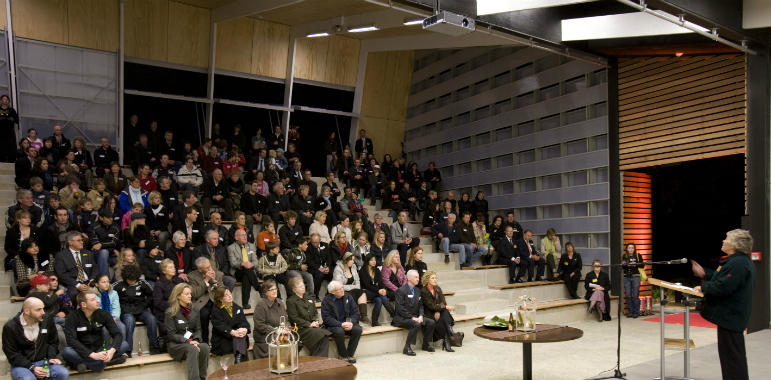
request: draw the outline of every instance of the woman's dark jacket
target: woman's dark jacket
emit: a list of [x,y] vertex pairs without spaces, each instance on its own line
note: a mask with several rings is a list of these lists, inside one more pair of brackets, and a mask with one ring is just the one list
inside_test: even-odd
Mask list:
[[246,342],[246,346],[249,347],[249,333],[251,333],[251,327],[247,319],[241,306],[233,302],[232,307],[233,316],[230,315],[227,310],[213,305],[211,312],[212,333],[211,340],[211,353],[218,355],[222,355],[233,352],[232,342],[233,338],[230,334],[231,330],[236,330],[243,328],[247,328]]
[[319,322],[318,312],[314,300],[307,297],[301,298],[294,292],[288,299],[286,303],[286,312],[291,326],[297,326],[301,341],[308,347],[314,347],[322,339],[326,339],[332,333],[319,327],[315,328],[309,326],[313,322]]

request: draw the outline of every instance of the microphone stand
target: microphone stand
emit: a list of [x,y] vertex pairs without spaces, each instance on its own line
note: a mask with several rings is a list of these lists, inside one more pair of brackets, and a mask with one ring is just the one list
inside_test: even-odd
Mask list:
[[[626,374],[621,372],[620,367],[620,350],[621,328],[621,318],[622,314],[624,297],[623,298],[624,292],[622,291],[618,297],[617,320],[618,329],[617,332],[617,363],[612,376],[598,377],[593,378],[593,380],[612,379],[625,379]],[[659,265],[684,264],[680,261],[660,261],[658,262],[643,262],[635,263],[634,266],[643,265]],[[624,269],[630,265],[626,263],[622,263],[620,264],[607,264],[599,265],[599,267],[620,268],[622,281],[624,276]],[[623,289],[623,282],[622,287]]]

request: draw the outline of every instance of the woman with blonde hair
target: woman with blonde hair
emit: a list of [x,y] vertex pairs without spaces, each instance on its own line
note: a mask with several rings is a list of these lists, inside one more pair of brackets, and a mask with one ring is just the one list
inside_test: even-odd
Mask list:
[[310,225],[309,234],[311,235],[315,233],[319,235],[321,241],[325,243],[330,244],[332,240],[330,236],[329,230],[325,223],[326,223],[327,214],[325,210],[316,211],[315,218],[314,222]]
[[207,376],[210,351],[209,346],[201,341],[202,328],[200,318],[200,311],[192,304],[192,287],[185,283],[175,285],[169,297],[169,307],[165,314],[165,324],[168,331],[168,353],[175,360],[179,362],[186,361],[188,380],[199,380]]
[[354,257],[355,264],[360,270],[363,266],[363,258],[369,254],[371,247],[368,241],[368,237],[367,232],[360,232],[355,240],[353,240],[352,248],[352,252]]
[[130,215],[130,223],[127,227],[123,229],[123,236],[124,246],[128,247],[133,250],[136,255],[137,262],[141,261],[147,254],[146,243],[152,239],[152,236],[149,229],[146,225],[146,215],[140,212],[135,212]]
[[[448,352],[455,352],[451,347],[451,337],[455,337],[455,332],[451,329],[454,324],[454,319],[450,313],[456,309],[453,306],[447,305],[442,289],[437,284],[437,274],[433,271],[426,271],[421,278],[421,283],[423,286],[421,290],[421,301],[423,302],[425,318],[430,318],[436,321],[433,337],[423,337],[431,341],[435,341],[439,339],[444,339],[442,349]],[[460,339],[461,345],[464,335],[463,333],[458,333],[456,338]]]
[[385,245],[386,237],[385,232],[381,231],[376,231],[374,235],[370,249],[371,249],[371,253],[375,256],[377,263],[378,267],[382,266],[389,252],[389,247]]
[[175,266],[172,260],[167,258],[162,261],[159,265],[159,269],[162,274],[154,284],[153,289],[153,305],[152,310],[153,314],[156,318],[158,324],[159,342],[161,347],[165,347],[165,343],[167,335],[167,331],[165,323],[165,313],[169,306],[168,301],[175,286],[184,282],[177,275]]
[[[135,266],[139,268],[138,262],[134,254],[134,251],[130,248],[123,248],[120,252],[117,259],[117,263],[114,267],[115,271],[113,282],[123,281],[121,274],[126,265],[130,265]],[[144,279],[144,274],[140,278]]]
[[381,271],[381,275],[382,281],[386,289],[386,295],[390,301],[395,301],[395,293],[399,287],[403,286],[407,281],[404,269],[401,265],[399,250],[392,250],[385,259]]
[[558,280],[558,261],[562,253],[562,249],[559,238],[554,228],[548,228],[545,238],[541,240],[541,252],[546,261],[547,270],[546,271],[546,281],[554,281]]

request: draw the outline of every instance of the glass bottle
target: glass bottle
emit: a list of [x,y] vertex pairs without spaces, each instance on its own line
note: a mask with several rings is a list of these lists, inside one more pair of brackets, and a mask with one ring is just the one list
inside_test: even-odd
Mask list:
[[141,347],[141,342],[138,342],[139,346],[138,347],[138,354],[136,354],[140,357],[141,357],[143,353]]
[[44,358],[43,369],[46,373],[45,377],[48,378],[52,377],[51,376],[47,358]]

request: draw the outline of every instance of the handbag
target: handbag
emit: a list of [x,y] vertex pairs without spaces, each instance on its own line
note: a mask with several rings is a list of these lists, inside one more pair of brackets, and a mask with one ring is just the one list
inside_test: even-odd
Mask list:
[[455,334],[450,337],[450,343],[451,347],[462,347],[462,342],[465,335],[464,333],[460,332]]
[[422,227],[420,231],[420,235],[431,235],[431,227]]

